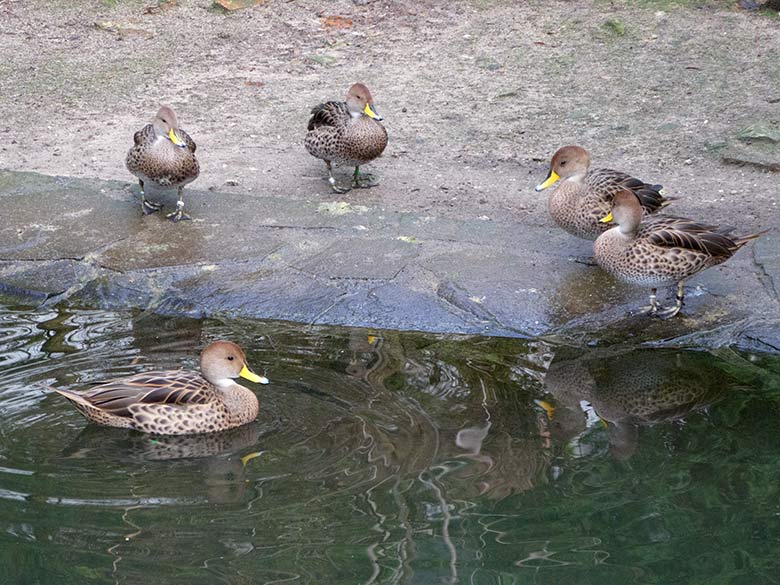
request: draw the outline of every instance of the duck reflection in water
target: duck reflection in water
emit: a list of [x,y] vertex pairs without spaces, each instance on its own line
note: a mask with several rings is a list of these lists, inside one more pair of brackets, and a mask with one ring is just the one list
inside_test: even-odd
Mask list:
[[551,437],[558,442],[569,442],[582,434],[593,424],[605,425],[608,434],[611,454],[620,459],[630,458],[637,449],[639,427],[678,420],[696,411],[706,408],[721,399],[730,386],[728,379],[710,355],[702,352],[661,349],[652,349],[621,353],[617,350],[578,351],[563,347],[556,355],[549,367],[545,380],[545,388],[549,396],[536,402],[547,412]]

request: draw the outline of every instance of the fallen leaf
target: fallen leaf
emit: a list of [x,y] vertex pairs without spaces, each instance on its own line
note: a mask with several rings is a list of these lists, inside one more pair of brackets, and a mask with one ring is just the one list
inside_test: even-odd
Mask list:
[[351,27],[353,23],[352,19],[350,18],[337,15],[332,15],[322,19],[323,25],[327,28],[343,29]]
[[229,11],[237,10],[261,3],[264,0],[214,0],[214,4],[219,6]]

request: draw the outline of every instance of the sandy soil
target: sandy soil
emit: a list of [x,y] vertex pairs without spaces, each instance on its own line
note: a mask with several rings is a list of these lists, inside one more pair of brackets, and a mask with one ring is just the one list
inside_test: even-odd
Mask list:
[[[305,200],[332,199],[322,163],[308,156],[302,145],[309,108],[321,100],[341,98],[352,81],[363,81],[371,88],[391,138],[385,155],[366,169],[378,175],[381,186],[340,196],[349,201],[459,218],[511,217],[517,221],[546,222],[545,196],[534,193],[533,186],[545,176],[549,155],[565,142],[587,146],[596,164],[627,170],[648,181],[663,183],[668,193],[683,197],[674,212],[712,221],[741,222],[748,230],[771,226],[778,218],[777,175],[754,168],[723,165],[717,149],[748,120],[779,117],[780,62],[772,49],[780,46],[780,21],[719,2],[694,6],[681,2],[451,1],[337,0],[330,2],[268,0],[252,7],[228,13],[213,9],[210,0],[139,1],[0,0],[0,167],[53,174],[133,180],[123,165],[133,134],[164,102],[176,108],[182,125],[198,143],[202,172],[191,188],[246,192]],[[333,14],[343,17],[344,28],[325,24]]]

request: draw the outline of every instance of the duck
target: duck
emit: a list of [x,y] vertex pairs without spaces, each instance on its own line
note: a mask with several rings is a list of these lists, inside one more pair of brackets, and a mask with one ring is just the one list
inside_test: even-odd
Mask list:
[[134,146],[127,152],[126,163],[127,169],[138,178],[141,191],[141,206],[144,216],[162,210],[162,205],[148,200],[145,196],[145,183],[150,182],[164,188],[178,188],[178,198],[176,210],[166,215],[168,219],[174,222],[191,219],[190,215],[184,214],[183,187],[198,178],[200,167],[195,155],[196,145],[190,136],[179,127],[177,117],[173,109],[168,106],[162,106],[151,122],[134,134]]
[[548,210],[555,223],[571,234],[583,239],[594,240],[610,227],[599,222],[611,209],[614,196],[617,192],[628,189],[639,197],[644,214],[649,215],[661,210],[677,198],[662,195],[662,186],[648,184],[623,172],[604,168],[590,169],[590,155],[582,146],[568,145],[557,150],[551,159],[549,173],[546,179],[534,189],[539,192],[561,181],[548,199]]
[[[360,167],[379,157],[387,146],[388,136],[386,129],[380,122],[383,118],[377,113],[371,93],[363,83],[355,83],[350,87],[344,102],[332,101],[319,104],[312,109],[304,144],[307,151],[316,158],[324,160],[329,174],[329,183],[335,193],[346,193],[352,188],[368,188],[378,185],[371,175],[360,172]],[[332,167],[333,163],[355,167],[350,188],[338,186],[334,177]]]
[[151,371],[109,381],[82,392],[53,388],[52,390],[65,398],[89,421],[105,426],[134,429],[144,433],[167,435],[201,434],[227,430],[254,421],[259,411],[258,399],[251,390],[234,381],[240,377],[259,384],[269,384],[268,379],[255,373],[249,368],[244,351],[236,343],[220,340],[206,346],[200,356],[200,372],[181,370]]
[[[615,225],[599,236],[593,244],[594,259],[600,267],[620,280],[631,284],[651,287],[650,304],[640,311],[663,318],[671,318],[680,312],[684,299],[683,283],[686,279],[705,269],[725,262],[747,243],[766,232],[760,232],[743,235],[733,235],[734,228],[705,225],[686,218],[661,216],[642,222],[643,210],[639,196],[627,189],[615,195],[612,210],[600,222]],[[676,305],[664,309],[658,305],[656,289],[677,284]]]

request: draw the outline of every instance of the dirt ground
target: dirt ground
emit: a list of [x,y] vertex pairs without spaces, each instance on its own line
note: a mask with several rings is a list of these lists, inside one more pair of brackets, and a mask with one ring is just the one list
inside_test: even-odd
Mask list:
[[777,175],[760,169],[722,164],[718,153],[724,142],[748,121],[780,118],[780,20],[765,14],[745,12],[730,3],[669,1],[606,2],[469,0],[448,2],[363,0],[322,2],[269,0],[231,13],[213,8],[211,0],[140,1],[0,0],[0,167],[51,174],[135,181],[123,165],[133,135],[164,102],[177,110],[181,125],[196,140],[202,172],[191,188],[241,192],[312,201],[334,199],[325,180],[324,165],[307,154],[302,143],[310,107],[322,100],[342,98],[351,82],[361,81],[370,86],[391,138],[384,156],[366,168],[382,181],[375,189],[354,191],[338,198],[387,208],[462,219],[510,218],[520,222],[547,223],[546,197],[532,188],[546,175],[548,157],[562,144],[579,143],[591,151],[594,164],[626,170],[645,180],[664,184],[668,193],[683,197],[673,211],[701,219],[738,223],[748,229],[770,227],[778,218]]

